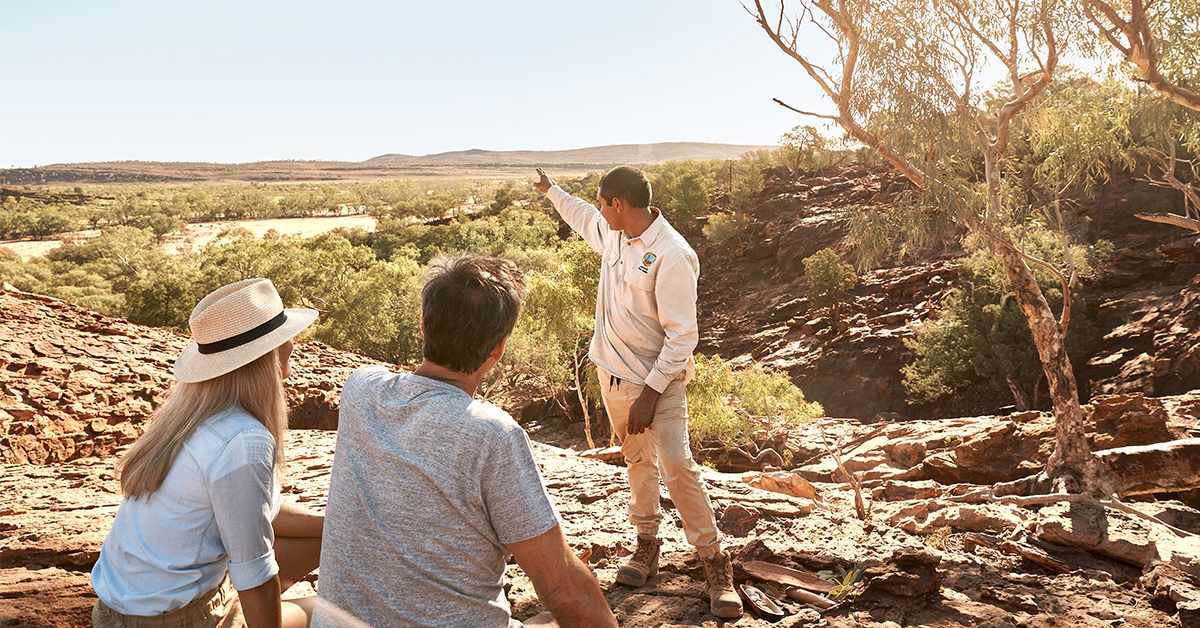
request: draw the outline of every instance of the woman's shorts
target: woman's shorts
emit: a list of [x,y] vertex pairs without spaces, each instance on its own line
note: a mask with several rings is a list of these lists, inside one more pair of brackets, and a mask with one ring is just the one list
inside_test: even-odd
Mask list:
[[99,600],[95,603],[92,613],[93,628],[245,628],[246,624],[242,612],[237,594],[227,576],[221,585],[182,608],[156,616],[140,616],[124,615],[113,610]]

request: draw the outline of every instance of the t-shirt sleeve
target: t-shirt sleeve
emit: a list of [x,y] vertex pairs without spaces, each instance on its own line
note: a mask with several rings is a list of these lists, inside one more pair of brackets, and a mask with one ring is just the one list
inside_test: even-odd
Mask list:
[[534,538],[559,525],[560,519],[551,502],[533,458],[532,451],[527,434],[514,424],[492,440],[486,452],[483,467],[482,487],[484,503],[490,521],[499,541],[505,545]]
[[231,583],[236,590],[244,590],[256,587],[264,583],[279,571],[273,551],[274,535],[272,525],[275,505],[278,501],[274,475],[275,445],[272,437],[264,430],[244,430],[231,439],[208,471],[209,494],[220,538],[229,558],[228,570]]

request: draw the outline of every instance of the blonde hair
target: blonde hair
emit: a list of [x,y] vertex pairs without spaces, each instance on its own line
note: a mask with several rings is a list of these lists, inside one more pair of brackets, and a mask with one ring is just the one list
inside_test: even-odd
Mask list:
[[280,360],[276,349],[225,375],[195,383],[177,383],[167,394],[166,400],[151,416],[147,429],[116,465],[123,495],[134,499],[147,498],[162,485],[176,457],[196,428],[209,418],[227,409],[239,407],[262,423],[272,435],[276,443],[275,471],[278,477],[284,469],[284,437],[287,426],[287,407]]

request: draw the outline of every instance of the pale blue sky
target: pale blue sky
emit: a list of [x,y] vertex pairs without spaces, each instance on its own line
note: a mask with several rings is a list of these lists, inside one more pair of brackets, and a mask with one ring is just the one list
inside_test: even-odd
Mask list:
[[315,2],[74,0],[0,0],[0,167],[115,160],[239,162],[273,159],[363,160],[386,153],[425,154],[473,148],[500,150],[553,150],[612,144],[686,141],[773,145],[793,125],[819,122],[784,110],[770,100],[775,96],[803,109],[830,112],[799,67],[775,48],[736,0],[482,1],[428,0]]

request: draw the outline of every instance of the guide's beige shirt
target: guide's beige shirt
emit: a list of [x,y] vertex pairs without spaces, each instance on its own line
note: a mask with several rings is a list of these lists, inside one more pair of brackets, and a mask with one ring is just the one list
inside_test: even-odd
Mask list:
[[590,348],[590,357],[597,366],[622,379],[648,386],[661,393],[671,381],[681,377],[686,385],[694,373],[693,352],[698,342],[696,305],[699,264],[697,255],[687,242],[659,213],[649,227],[639,237],[629,238],[624,232],[611,230],[597,208],[589,202],[572,196],[556,184],[547,194],[563,218],[602,258],[595,318],[596,327]]

